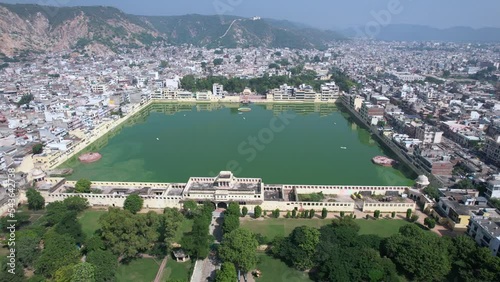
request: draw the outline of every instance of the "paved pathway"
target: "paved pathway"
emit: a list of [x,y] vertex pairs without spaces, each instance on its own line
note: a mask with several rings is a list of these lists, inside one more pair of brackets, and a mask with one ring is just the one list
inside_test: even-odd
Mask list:
[[162,280],[163,272],[164,271],[167,261],[167,256],[165,256],[165,257],[162,261],[161,263],[155,279],[154,282],[160,282],[161,278]]
[[[215,277],[215,272],[219,267],[219,263],[216,259],[215,253],[210,253],[208,257],[204,260],[200,260],[196,261],[195,267],[190,282],[204,282],[208,280],[213,280]],[[213,212],[212,219],[209,229],[210,234],[214,236],[215,240],[214,243],[219,244],[222,239],[222,228],[223,216],[220,211],[217,210]]]

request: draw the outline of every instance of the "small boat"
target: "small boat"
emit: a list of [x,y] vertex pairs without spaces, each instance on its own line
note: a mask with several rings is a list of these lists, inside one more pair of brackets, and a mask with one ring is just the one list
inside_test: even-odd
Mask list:
[[161,139],[157,138],[155,139],[159,141]]
[[341,149],[346,150],[348,148],[346,147],[340,147]]
[[247,118],[243,117],[244,120]]

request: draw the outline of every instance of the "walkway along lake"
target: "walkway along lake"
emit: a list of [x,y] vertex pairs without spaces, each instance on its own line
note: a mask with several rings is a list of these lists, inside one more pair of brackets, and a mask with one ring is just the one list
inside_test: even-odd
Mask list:
[[215,176],[220,170],[232,170],[237,177],[260,177],[267,183],[293,184],[366,185],[413,185],[411,172],[405,176],[400,170],[375,165],[370,161],[374,156],[386,154],[365,129],[360,128],[334,105],[328,104],[279,104],[251,105],[252,111],[242,113],[238,111],[238,104],[229,107],[218,104],[154,104],[127,121],[126,125],[106,135],[88,147],[85,151],[98,151],[103,157],[97,163],[82,164],[74,157],[60,166],[74,168],[74,174],[67,178],[75,180],[82,178],[100,181],[186,182],[190,176]]

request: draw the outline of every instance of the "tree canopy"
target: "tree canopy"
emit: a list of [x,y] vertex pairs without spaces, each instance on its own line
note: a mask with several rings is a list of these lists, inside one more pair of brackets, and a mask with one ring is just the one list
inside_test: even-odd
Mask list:
[[219,249],[219,255],[221,259],[225,262],[230,262],[234,264],[237,269],[241,269],[242,271],[247,272],[253,268],[254,268],[257,262],[257,258],[256,251],[258,243],[253,233],[245,229],[238,228],[224,235],[222,243]]
[[75,185],[75,192],[80,193],[90,193],[91,189],[91,181],[87,179],[81,179],[77,181]]
[[135,214],[141,210],[144,202],[143,198],[136,194],[132,194],[127,196],[124,202],[124,209],[129,211],[134,214]]
[[26,194],[28,201],[28,208],[31,210],[39,210],[44,208],[45,204],[45,200],[41,194],[40,193],[40,192],[32,188],[27,190]]

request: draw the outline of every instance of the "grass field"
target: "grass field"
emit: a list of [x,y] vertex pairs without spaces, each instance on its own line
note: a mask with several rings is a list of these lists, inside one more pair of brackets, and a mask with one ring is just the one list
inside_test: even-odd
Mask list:
[[178,230],[177,229],[176,235],[174,239],[174,242],[180,243],[184,233],[190,232],[192,229],[193,224],[194,220],[184,218]]
[[[265,236],[270,240],[277,236],[286,236],[292,232],[295,228],[303,225],[318,228],[331,222],[331,219],[293,219],[279,218],[277,219],[253,220],[247,220],[241,221],[241,227],[249,230],[255,233],[259,233]],[[401,226],[408,224],[409,223],[403,220],[390,219],[369,220],[363,219],[357,219],[356,223],[360,226],[360,230],[359,234],[374,234],[383,237],[387,237],[398,232]]]
[[150,282],[154,280],[158,271],[159,266],[161,263],[161,261],[156,261],[150,258],[143,258],[134,260],[128,264],[120,264],[117,270],[116,275],[116,280],[122,282]]
[[192,265],[192,261],[188,261],[183,263],[179,263],[174,260],[175,259],[169,258],[165,267],[163,274],[162,281],[168,282],[169,281],[190,281],[189,272]]
[[279,260],[262,253],[258,253],[258,258],[257,269],[261,270],[262,276],[255,281],[262,282],[294,282],[311,281],[306,273],[298,271],[294,269],[289,267],[283,262]]
[[95,231],[99,229],[99,225],[98,221],[100,216],[108,211],[86,210],[81,214],[79,218],[79,222],[81,223],[83,232],[87,237],[91,237],[94,233]]

